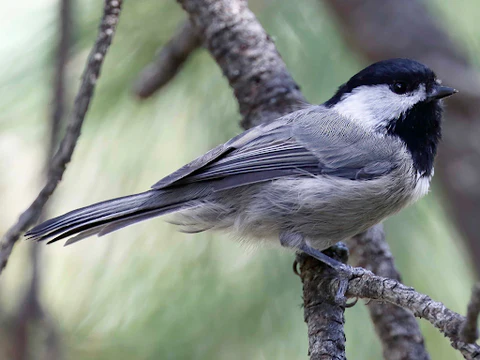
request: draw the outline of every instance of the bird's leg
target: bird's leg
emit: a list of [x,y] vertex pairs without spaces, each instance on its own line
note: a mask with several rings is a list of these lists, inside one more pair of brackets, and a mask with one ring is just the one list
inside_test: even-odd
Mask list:
[[[280,242],[282,246],[289,248],[297,249],[306,254],[318,260],[332,268],[338,272],[341,272],[346,269],[345,265],[338,261],[332,258],[320,251],[312,247],[306,242],[304,236],[300,235],[302,234],[288,232],[284,232],[280,234]],[[348,251],[343,244],[342,250],[344,246],[347,253]]]
[[345,293],[347,291],[350,274],[346,265],[339,261],[327,255],[329,254],[342,261],[346,262],[348,258],[348,249],[343,243],[339,243],[325,250],[326,254],[310,246],[306,240],[305,237],[300,234],[288,232],[285,232],[280,235],[280,242],[282,246],[299,250],[297,257],[294,263],[294,272],[304,280],[301,273],[297,269],[299,263],[303,262],[302,257],[309,256],[318,260],[327,266],[322,272],[323,276],[329,277],[333,276],[338,280],[336,283],[337,288],[334,297],[336,303],[346,308],[354,305],[356,301],[351,304],[346,303]]

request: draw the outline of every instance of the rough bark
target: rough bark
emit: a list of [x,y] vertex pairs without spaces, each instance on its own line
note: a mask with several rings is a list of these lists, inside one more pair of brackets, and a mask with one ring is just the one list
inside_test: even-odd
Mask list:
[[[345,287],[346,283],[338,279],[338,275],[335,270],[313,258],[298,253],[296,262],[299,264],[301,278],[303,283],[304,305],[304,319],[307,324],[308,330],[309,345],[308,354],[311,360],[346,360],[344,327],[345,321],[344,314],[346,302],[344,297]],[[334,259],[345,263],[348,259],[348,249],[343,245],[340,244],[325,251],[326,254]]]
[[466,359],[480,359],[480,346],[476,344],[468,344],[460,340],[460,331],[465,321],[464,317],[448,309],[441,302],[436,302],[426,295],[421,294],[417,292],[412,288],[404,285],[395,280],[385,278],[375,275],[366,269],[349,267],[343,275],[349,278],[348,283],[347,296],[368,299],[383,301],[402,307],[410,311],[417,317],[426,319],[428,321],[448,338],[455,349],[459,350]]
[[248,9],[246,0],[221,1],[217,0],[177,0],[189,14],[206,47],[219,65],[233,90],[239,104],[243,127],[248,128],[263,122],[275,119],[298,108],[306,102],[297,85],[288,72],[285,64],[278,53],[272,40],[263,29],[252,12]]

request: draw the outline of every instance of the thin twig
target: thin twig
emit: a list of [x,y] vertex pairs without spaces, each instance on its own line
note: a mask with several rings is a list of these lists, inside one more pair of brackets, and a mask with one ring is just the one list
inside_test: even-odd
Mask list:
[[[30,243],[30,258],[31,274],[29,286],[17,309],[15,338],[15,359],[26,359],[32,347],[32,341],[40,331],[45,334],[44,349],[44,356],[36,355],[39,359],[43,358],[53,360],[61,358],[61,351],[59,341],[59,334],[47,310],[43,307],[39,297],[42,271],[40,264],[40,249],[38,244]],[[52,86],[52,96],[51,113],[49,124],[50,133],[47,141],[46,158],[44,174],[47,182],[48,169],[50,168],[52,159],[59,142],[60,132],[65,117],[66,99],[66,74],[71,45],[72,21],[72,0],[61,0],[59,4],[58,23],[58,43],[56,51],[56,60],[54,76]],[[46,204],[41,213],[40,219],[44,219],[48,211],[48,204]]]
[[[375,301],[369,301],[368,308],[373,324],[382,344],[384,360],[401,360],[405,359],[426,360],[431,358],[426,350],[423,337],[418,324],[411,312],[403,308],[387,303]],[[396,280],[401,282],[400,275],[395,266],[393,257],[386,241],[382,224],[375,226],[367,231],[347,241],[350,251],[352,263],[371,271],[376,275]]]
[[56,61],[56,65],[53,84],[52,104],[50,121],[50,132],[49,147],[47,155],[48,164],[53,157],[57,146],[58,147],[62,121],[64,117],[66,100],[66,69],[70,51],[72,32],[72,0],[60,0],[59,28],[59,41],[57,49]]
[[134,93],[140,98],[144,99],[151,96],[173,79],[188,58],[201,44],[200,39],[197,35],[195,30],[190,21],[186,20],[179,28],[172,38],[159,52],[157,58],[142,71],[135,83],[133,89]]
[[15,243],[18,239],[22,232],[29,228],[39,217],[42,209],[55,189],[62,177],[66,167],[70,160],[76,145],[86,113],[90,104],[105,56],[113,38],[120,13],[122,4],[122,0],[105,0],[104,11],[96,41],[90,54],[82,77],[82,82],[74,103],[73,114],[71,118],[64,137],[57,152],[53,158],[51,166],[48,173],[48,181],[37,197],[27,210],[22,214],[16,224],[9,229],[2,239],[0,246],[0,272],[4,269],[6,265]]
[[460,337],[464,342],[469,343],[474,343],[478,338],[478,329],[477,325],[478,319],[480,312],[480,283],[476,283],[473,288],[470,301],[468,305],[467,311],[466,320],[462,328],[460,333]]
[[346,296],[383,301],[385,301],[404,308],[410,310],[416,317],[425,319],[442,332],[445,336],[449,338],[453,347],[461,352],[466,359],[480,359],[480,346],[476,344],[467,344],[460,339],[460,330],[465,321],[465,317],[449,309],[439,302],[434,301],[426,295],[421,294],[417,292],[412,288],[404,285],[395,280],[378,276],[367,270],[362,268],[347,267],[344,274],[349,280]]

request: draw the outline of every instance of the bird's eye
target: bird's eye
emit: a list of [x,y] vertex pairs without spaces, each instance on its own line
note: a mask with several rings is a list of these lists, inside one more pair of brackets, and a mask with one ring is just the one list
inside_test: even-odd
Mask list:
[[399,94],[404,94],[407,92],[408,88],[406,83],[405,82],[397,81],[391,85],[391,89],[394,93]]

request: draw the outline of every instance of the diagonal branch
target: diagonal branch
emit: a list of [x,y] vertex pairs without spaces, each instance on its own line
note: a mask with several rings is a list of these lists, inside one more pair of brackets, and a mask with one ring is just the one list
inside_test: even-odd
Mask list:
[[60,0],[59,29],[59,41],[57,49],[56,66],[53,84],[52,105],[50,124],[50,133],[49,146],[47,154],[47,164],[46,169],[48,172],[48,165],[54,154],[59,142],[61,128],[65,116],[66,100],[66,70],[71,46],[72,32],[72,0]]
[[157,58],[142,71],[135,83],[133,91],[139,98],[144,99],[149,97],[168,83],[176,75],[190,55],[201,45],[200,39],[197,35],[195,30],[190,21],[186,20],[179,28],[172,38],[159,52]]
[[290,75],[273,42],[262,27],[254,15],[248,8],[246,0],[177,0],[188,13],[204,44],[219,65],[233,90],[239,104],[243,127],[248,128],[263,122],[275,119],[285,114],[298,109],[300,105],[306,102],[297,85]]
[[[62,358],[59,333],[47,309],[45,309],[40,300],[40,289],[42,270],[40,263],[41,258],[40,247],[31,242],[30,249],[31,278],[28,289],[19,303],[16,316],[14,345],[15,359],[24,359],[28,357],[29,350],[32,346],[35,336],[40,331],[46,335],[43,347],[48,359],[54,360]],[[65,119],[66,97],[67,90],[66,81],[67,65],[71,48],[72,32],[72,0],[60,0],[59,5],[58,22],[56,60],[52,91],[52,99],[50,121],[50,135],[47,141],[46,158],[44,170],[44,176],[46,177],[52,159],[59,142],[60,132]],[[44,206],[41,217],[43,219],[48,211],[48,206]]]
[[40,215],[41,211],[61,179],[74,151],[86,113],[90,104],[105,56],[113,38],[120,13],[122,4],[122,0],[105,0],[104,13],[99,28],[97,39],[90,53],[82,78],[82,82],[80,88],[76,97],[72,116],[69,123],[64,137],[61,142],[59,149],[53,158],[48,173],[48,179],[47,183],[34,201],[26,211],[22,213],[17,223],[9,229],[2,239],[0,246],[0,272],[4,269],[6,265],[15,243],[23,232],[36,222]]
[[[425,348],[424,340],[417,322],[411,312],[403,308],[387,303],[383,303],[376,301],[372,301],[368,303],[368,308],[373,324],[382,344],[384,359],[391,360],[413,359],[420,360],[426,360],[430,358]],[[374,274],[401,282],[400,275],[395,266],[393,257],[386,241],[382,225],[377,225],[365,232],[347,241],[353,263],[357,266],[362,267],[373,272]]]
[[480,346],[476,344],[468,344],[460,340],[460,331],[465,321],[464,317],[445,307],[442,303],[434,301],[426,295],[421,294],[417,292],[412,288],[404,285],[395,280],[378,276],[365,269],[348,267],[345,272],[344,276],[349,278],[349,282],[347,292],[347,296],[374,300],[385,301],[409,310],[417,317],[426,319],[428,321],[448,338],[455,349],[459,350],[466,359],[480,359]]
[[466,320],[461,330],[461,337],[462,341],[466,342],[471,343],[475,342],[478,338],[478,329],[477,325],[478,319],[480,312],[480,283],[477,283],[473,288],[471,298],[467,310]]

